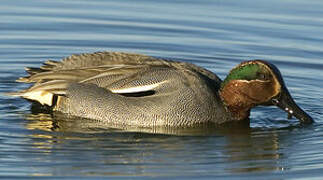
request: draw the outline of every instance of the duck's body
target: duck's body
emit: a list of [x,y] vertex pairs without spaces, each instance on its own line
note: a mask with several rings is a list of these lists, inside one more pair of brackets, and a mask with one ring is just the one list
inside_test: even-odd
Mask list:
[[[230,99],[220,89],[224,89],[222,80],[213,73],[207,70],[189,63],[171,61],[163,60],[147,56],[135,54],[108,52],[99,52],[99,53],[76,55],[71,56],[60,62],[54,61],[47,61],[41,68],[26,68],[30,76],[18,79],[19,82],[35,83],[31,88],[13,95],[21,96],[27,99],[33,100],[50,107],[55,111],[60,111],[71,115],[99,120],[120,125],[127,125],[148,127],[151,126],[193,126],[197,124],[210,123],[214,123],[219,124],[225,122],[241,120],[248,118],[250,109],[257,104],[251,104],[249,108],[243,111],[242,115],[230,106]],[[272,93],[271,98],[277,95]]]

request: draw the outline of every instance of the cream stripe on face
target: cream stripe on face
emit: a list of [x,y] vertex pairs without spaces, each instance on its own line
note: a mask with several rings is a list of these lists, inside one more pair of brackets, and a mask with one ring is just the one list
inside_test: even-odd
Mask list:
[[271,82],[268,80],[263,81],[265,80],[254,79],[256,80],[238,80],[236,81],[248,83],[257,82]]
[[167,81],[163,81],[163,82],[156,83],[154,84],[139,86],[126,88],[116,89],[112,89],[110,90],[114,93],[134,93],[143,92],[155,89],[156,88],[162,84],[166,82]]

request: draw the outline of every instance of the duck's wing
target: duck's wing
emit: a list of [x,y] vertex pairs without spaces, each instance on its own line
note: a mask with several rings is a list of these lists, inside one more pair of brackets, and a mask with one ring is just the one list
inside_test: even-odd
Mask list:
[[30,88],[16,93],[11,93],[11,95],[24,97],[24,98],[37,101],[42,104],[52,106],[54,95],[63,96],[67,94],[68,87],[71,83],[88,84],[93,84],[99,87],[124,96],[144,96],[151,95],[157,92],[168,91],[172,90],[179,82],[187,84],[188,78],[181,73],[186,72],[191,72],[191,76],[197,76],[199,74],[216,82],[222,81],[216,75],[204,69],[191,64],[163,60],[143,55],[112,52],[97,52],[99,53],[74,55],[64,59],[60,62],[56,61],[47,61],[39,68],[25,68],[29,76],[18,79],[17,82],[34,83]]
[[36,68],[29,67],[25,68],[29,76],[20,78],[16,81],[28,83],[33,82],[42,82],[47,81],[51,79],[67,79],[72,81],[76,81],[96,75],[108,69],[115,68],[119,68],[132,66],[139,65],[158,65],[167,64],[170,62],[153,57],[142,55],[129,53],[111,52],[98,52],[94,53],[87,53],[69,56],[61,61],[57,61],[49,60],[43,63],[43,66]]
[[45,75],[48,77],[46,73],[53,75],[57,70],[62,72],[60,75],[63,77],[54,76],[51,78],[69,78],[76,81],[82,78],[86,77],[90,77],[103,71],[107,69],[112,68],[146,65],[147,66],[178,66],[176,67],[191,69],[191,70],[204,75],[213,80],[218,81],[222,81],[215,74],[203,68],[194,65],[189,63],[181,63],[177,62],[144,55],[131,53],[113,52],[98,52],[94,53],[88,53],[73,55],[63,59],[62,61],[57,61],[49,60],[43,63],[43,66],[37,68],[33,68],[27,67],[26,70],[28,72],[29,76],[18,79],[19,82],[33,82],[46,81],[46,79],[41,75]]

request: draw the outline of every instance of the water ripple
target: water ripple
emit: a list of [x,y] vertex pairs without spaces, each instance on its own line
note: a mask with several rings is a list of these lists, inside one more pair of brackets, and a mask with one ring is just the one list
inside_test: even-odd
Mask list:
[[322,138],[323,134],[322,91],[323,67],[322,60],[323,24],[322,15],[323,3],[319,1],[262,1],[257,3],[252,0],[241,1],[139,1],[135,3],[128,1],[77,0],[73,1],[14,1],[4,0],[0,7],[1,20],[0,25],[0,93],[19,90],[29,86],[13,82],[19,77],[26,75],[22,67],[29,66],[37,67],[46,59],[58,60],[71,54],[100,51],[128,51],[194,63],[209,69],[224,78],[231,68],[246,59],[263,59],[271,61],[281,70],[287,85],[296,102],[312,116],[316,122],[309,126],[301,126],[296,119],[288,120],[285,112],[273,107],[258,107],[252,111],[250,127],[199,128],[193,129],[131,129],[122,130],[96,121],[71,118],[39,111],[32,111],[30,103],[24,100],[10,97],[0,94],[0,177],[27,178],[31,176],[43,176],[80,178],[85,177],[127,177],[145,179],[152,177],[178,179],[215,178],[248,179],[252,178],[259,179],[295,178],[299,179],[322,178]]

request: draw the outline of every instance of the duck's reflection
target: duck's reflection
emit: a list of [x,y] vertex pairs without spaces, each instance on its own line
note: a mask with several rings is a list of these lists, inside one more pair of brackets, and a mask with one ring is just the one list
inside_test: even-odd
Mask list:
[[228,143],[225,149],[226,154],[228,154],[228,161],[232,163],[232,166],[227,169],[232,172],[237,173],[248,172],[279,171],[284,170],[282,163],[284,157],[282,153],[280,153],[279,141],[279,137],[277,133],[273,132],[252,132],[248,135],[232,136],[228,137]]
[[[219,128],[204,127],[175,129],[173,128],[149,128],[119,127],[93,120],[68,117],[62,114],[56,114],[39,113],[27,115],[28,122],[25,126],[29,129],[34,130],[32,136],[35,142],[33,147],[37,149],[41,149],[46,153],[52,153],[54,159],[59,152],[60,148],[71,155],[63,157],[65,162],[70,157],[71,168],[69,172],[76,172],[85,168],[89,173],[100,174],[129,174],[136,174],[147,175],[163,173],[175,174],[185,172],[192,174],[201,170],[211,173],[230,173],[232,174],[250,172],[261,172],[280,171],[284,170],[284,160],[285,156],[281,153],[279,144],[281,139],[275,130],[256,130],[249,128],[244,125],[229,126],[229,125]],[[105,168],[93,168],[99,164]],[[79,157],[77,162],[75,162],[75,156]],[[56,172],[60,167],[55,167]],[[63,170],[56,173],[61,174]]]

